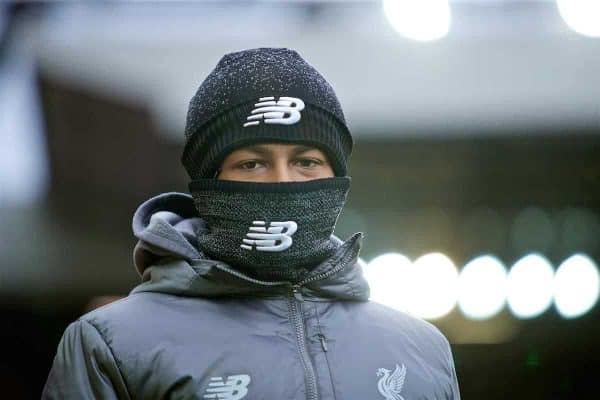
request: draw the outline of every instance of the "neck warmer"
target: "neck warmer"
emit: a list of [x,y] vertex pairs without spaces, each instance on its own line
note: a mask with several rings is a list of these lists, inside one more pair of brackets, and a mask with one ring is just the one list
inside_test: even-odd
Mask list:
[[205,178],[190,181],[189,188],[197,211],[206,223],[205,231],[198,233],[198,246],[209,257],[226,262],[236,269],[257,279],[298,281],[321,262],[332,255],[339,245],[331,238],[339,215],[345,203],[351,180],[349,176],[300,181],[267,183],[224,180]]

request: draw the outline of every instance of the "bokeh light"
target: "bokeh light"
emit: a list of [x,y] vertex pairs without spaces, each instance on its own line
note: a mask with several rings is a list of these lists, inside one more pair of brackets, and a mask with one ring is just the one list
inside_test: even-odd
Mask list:
[[548,260],[539,254],[531,254],[522,258],[515,263],[508,274],[507,281],[507,300],[510,310],[515,317],[524,319],[536,317],[543,313],[549,307],[552,302],[553,294],[553,284],[554,274],[553,269]]
[[433,319],[441,317],[450,312],[456,304],[457,296],[457,290],[458,272],[453,262],[445,255],[441,253],[431,253],[419,257],[414,263],[412,273],[411,299],[410,312],[422,318],[429,319]]
[[554,300],[556,308],[560,315],[565,318],[576,318],[588,312],[597,302],[600,291],[600,279],[596,265],[589,257],[583,254],[575,254],[567,259],[561,264],[556,272],[554,280]]
[[582,35],[592,37],[600,37],[600,1],[596,0],[557,0],[556,2],[560,15],[568,26],[574,31]]
[[475,253],[499,253],[503,252],[507,245],[508,235],[510,224],[508,220],[504,218],[494,209],[487,207],[478,207],[466,214],[461,220],[461,229],[462,241],[469,251]]
[[578,252],[594,252],[600,244],[600,220],[595,212],[589,209],[578,207],[564,209],[559,215],[559,227],[558,248],[562,255],[571,255]]
[[420,41],[429,41],[439,39],[447,35],[449,31],[451,16],[450,7],[447,0],[421,0],[417,1],[407,0],[384,0],[383,7],[386,17],[394,29],[399,33],[408,38]]
[[507,275],[506,268],[499,259],[490,255],[484,255],[476,258],[469,262],[460,272],[458,284],[458,304],[461,311],[466,317],[475,320],[480,320],[492,317],[498,313],[504,306],[506,299],[506,287]]
[[510,232],[510,237],[514,251],[518,253],[533,252],[545,253],[550,250],[556,241],[557,231],[556,225],[547,211],[537,207],[529,207],[520,211],[513,221]]
[[370,287],[370,300],[377,302],[401,311],[409,312],[410,301],[410,278],[412,265],[410,260],[404,255],[397,253],[386,253],[371,260],[363,269],[364,275],[368,282]]

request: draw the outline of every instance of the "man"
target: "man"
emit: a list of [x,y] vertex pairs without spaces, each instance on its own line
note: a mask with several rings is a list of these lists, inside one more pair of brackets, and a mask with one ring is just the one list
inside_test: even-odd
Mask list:
[[226,54],[201,85],[189,106],[182,162],[192,179],[189,185],[191,195],[174,192],[160,194],[144,202],[134,213],[133,230],[139,240],[134,250],[134,263],[143,280],[127,297],[82,316],[64,331],[42,398],[175,399],[460,399],[449,343],[433,325],[368,300],[369,288],[363,277],[359,253],[364,233],[358,232],[343,241],[332,233],[350,187],[347,165],[353,142],[335,93],[325,79],[294,50],[282,48],[259,48]]

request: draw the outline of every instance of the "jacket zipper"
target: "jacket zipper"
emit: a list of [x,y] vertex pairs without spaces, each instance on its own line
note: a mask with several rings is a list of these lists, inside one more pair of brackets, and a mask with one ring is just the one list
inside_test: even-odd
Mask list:
[[305,372],[306,392],[306,396],[307,400],[316,400],[319,398],[318,393],[316,377],[313,365],[308,353],[306,345],[306,337],[305,328],[303,320],[303,316],[300,303],[304,300],[299,285],[292,285],[290,296],[288,297],[288,301],[290,313],[290,318],[295,330],[297,345]]
[[306,400],[319,400],[315,371],[307,350],[305,329],[302,312],[298,305],[305,300],[301,291],[301,285],[306,282],[294,283],[287,281],[263,281],[255,279],[221,264],[215,264],[217,268],[236,276],[242,279],[259,285],[268,286],[289,286],[290,288],[286,297],[288,305],[290,320],[295,332],[297,346],[305,373],[306,395]]
[[[338,263],[335,267],[325,272],[310,276],[303,280],[295,284],[289,281],[264,281],[255,279],[219,263],[215,264],[217,268],[234,275],[239,278],[259,285],[268,286],[290,286],[290,290],[287,297],[290,314],[290,319],[294,327],[296,336],[297,344],[305,372],[306,392],[306,396],[307,400],[319,400],[315,371],[307,350],[305,329],[302,312],[298,305],[305,300],[301,291],[302,286],[313,281],[324,279],[338,272],[345,267],[345,263],[334,260]],[[326,353],[327,349],[324,335],[319,335],[323,349]]]
[[328,351],[326,343],[326,337],[321,333],[319,333],[318,336],[320,339],[321,344],[324,352],[326,352]]

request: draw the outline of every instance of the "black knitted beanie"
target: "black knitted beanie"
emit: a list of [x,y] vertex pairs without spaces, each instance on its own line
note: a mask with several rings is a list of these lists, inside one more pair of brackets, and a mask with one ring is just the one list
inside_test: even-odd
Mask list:
[[225,157],[235,148],[259,142],[275,142],[307,144],[321,149],[327,155],[336,176],[345,176],[347,172],[347,162],[353,148],[353,139],[347,127],[343,111],[332,87],[316,69],[309,64],[294,50],[286,48],[256,48],[225,54],[202,83],[189,103],[185,131],[186,139],[181,161],[187,172],[192,179],[213,177]]

